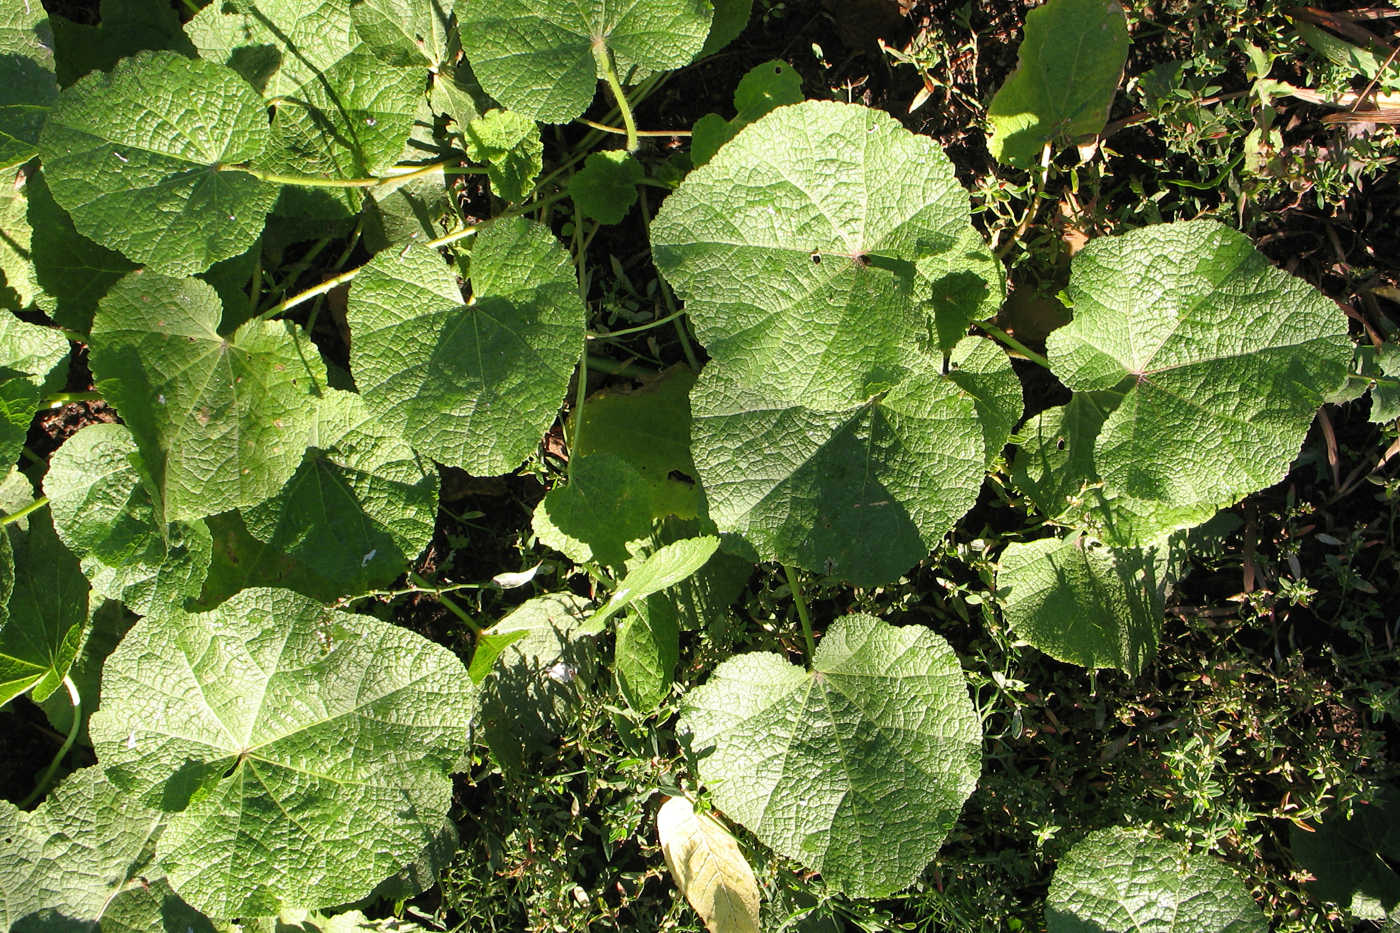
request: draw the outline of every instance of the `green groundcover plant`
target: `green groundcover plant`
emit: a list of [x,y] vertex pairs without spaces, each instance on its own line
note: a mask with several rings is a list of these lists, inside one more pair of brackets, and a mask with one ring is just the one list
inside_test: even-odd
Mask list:
[[[84,426],[35,469],[11,471],[0,490],[0,704],[28,694],[68,738],[27,810],[0,802],[0,926],[17,929],[180,930],[373,927],[354,907],[428,888],[458,844],[448,807],[473,742],[506,759],[501,695],[525,684],[542,716],[574,672],[561,652],[572,638],[612,635],[618,688],[631,709],[648,712],[675,688],[683,632],[712,625],[756,563],[781,568],[801,619],[801,658],[759,651],[728,657],[683,697],[676,732],[695,768],[676,785],[705,806],[664,820],[660,834],[679,885],[712,930],[758,929],[758,895],[730,825],[854,898],[882,898],[914,884],[952,830],[982,771],[982,728],[959,657],[936,631],[858,612],[814,619],[801,585],[813,579],[868,588],[893,583],[927,556],[973,507],[991,470],[1044,521],[1002,552],[995,594],[1014,635],[1058,660],[1138,674],[1151,661],[1188,530],[1286,475],[1323,403],[1360,394],[1345,315],[1315,288],[1270,265],[1246,236],[1212,220],[1156,224],[1093,240],[1074,257],[1062,300],[1073,316],[1034,354],[991,324],[1005,297],[1004,268],[972,223],[969,196],[937,143],[860,104],[807,99],[783,62],[756,67],[737,87],[734,118],[703,117],[690,156],[646,155],[628,100],[733,39],[750,15],[745,1],[221,0],[141,37],[52,22],[34,0],[0,13],[0,162],[19,172],[4,194],[6,312],[0,323],[0,443],[6,464],[19,463],[34,413],[62,395],[71,352],[84,347],[94,390],[121,421]],[[501,477],[529,461],[566,408],[567,472],[532,515],[537,539],[592,576],[597,599],[562,590],[537,596],[478,634],[468,658],[353,607],[404,574],[434,536],[442,468]],[[1050,930],[1263,930],[1262,915],[1227,868],[1132,827],[1089,835],[1060,864],[1047,903]],[[993,157],[1028,168],[1102,130],[1128,51],[1125,16],[1115,3],[1053,0],[1029,19],[1019,65],[989,109]],[[587,396],[588,344],[599,335],[581,242],[637,207],[648,213],[651,255],[691,359],[635,394]],[[366,260],[298,294],[279,276],[291,246],[329,231],[363,247]],[[610,148],[598,130],[561,152],[547,126],[581,118],[602,89],[623,123]],[[1064,384],[1069,401],[1028,419],[1008,347]],[[463,174],[489,189],[490,216],[467,224],[454,198]],[[342,353],[311,339],[333,291]],[[57,779],[63,752],[88,742],[98,763]],[[574,208],[566,245],[550,212]],[[665,191],[654,217],[643,193]]]

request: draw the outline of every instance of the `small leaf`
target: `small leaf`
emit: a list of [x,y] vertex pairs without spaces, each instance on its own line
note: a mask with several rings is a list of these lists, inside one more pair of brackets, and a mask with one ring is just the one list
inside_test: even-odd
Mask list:
[[58,534],[80,561],[97,594],[123,603],[140,616],[170,605],[179,606],[200,593],[212,556],[212,538],[203,521],[162,523],[151,495],[140,454],[128,428],[119,424],[94,424],[80,430],[54,453],[44,485]]
[[496,195],[507,202],[520,202],[531,190],[542,169],[543,146],[538,125],[529,117],[509,111],[494,109],[469,122],[462,130],[465,151],[469,159],[486,165],[487,174]]
[[94,73],[59,93],[38,145],[51,192],[81,233],[152,269],[174,275],[194,273],[247,250],[257,238],[277,195],[277,188],[241,171],[222,169],[258,158],[269,140],[264,103],[236,73],[219,65],[163,51],[142,53],[118,63],[110,73]]
[[1005,619],[1014,634],[1054,658],[1090,668],[1112,667],[1137,675],[1154,656],[1163,619],[1166,576],[1161,557],[1156,549],[1112,549],[1093,546],[1082,538],[1061,539],[1049,538],[1027,543],[1013,542],[1003,551],[997,576],[997,590],[1005,592],[1003,607]]
[[1074,846],[1057,867],[1046,900],[1046,917],[1049,933],[1129,933],[1263,933],[1267,928],[1262,914],[1238,878],[1229,869],[1208,856],[1195,855],[1140,831],[1119,827],[1091,833]]
[[760,905],[758,886],[753,872],[733,836],[710,813],[696,813],[692,804],[683,797],[668,798],[659,809],[656,818],[658,838],[666,863],[677,886],[711,933],[758,933]]
[[482,632],[476,640],[470,664],[468,668],[468,673],[474,683],[481,684],[492,669],[496,661],[507,647],[529,636],[528,630],[521,629],[502,633],[491,631]]
[[992,340],[967,336],[953,347],[949,360],[949,378],[972,397],[983,438],[986,465],[990,466],[1001,453],[1021,417],[1024,405],[1021,381],[1012,367],[1009,356]]
[[419,453],[479,475],[499,475],[516,469],[535,447],[556,416],[581,350],[585,316],[570,255],[544,226],[515,217],[494,220],[477,235],[471,255],[471,299],[465,299],[452,268],[431,248],[419,245],[377,254],[359,273],[349,295],[348,321],[352,335],[351,367],[370,413],[389,424],[402,425],[403,436]]
[[645,176],[645,170],[631,155],[620,149],[589,153],[582,169],[573,175],[568,184],[568,190],[573,203],[583,215],[604,224],[619,224],[637,199],[637,185]]
[[1389,343],[1382,345],[1377,356],[1376,363],[1377,374],[1387,381],[1377,381],[1371,388],[1371,406],[1369,418],[1373,423],[1386,424],[1400,418],[1400,346]]
[[625,83],[633,69],[668,70],[686,66],[703,48],[714,14],[710,0],[636,0],[627,4],[596,0],[457,0],[456,8],[465,53],[484,89],[508,108],[545,123],[565,123],[582,114],[592,101],[602,72],[595,59],[595,49],[614,56],[618,73]]
[[694,124],[690,152],[692,163],[697,167],[708,162],[719,148],[746,126],[780,106],[802,102],[803,98],[800,75],[788,64],[780,60],[771,60],[751,68],[739,82],[733,97],[737,113],[733,120],[726,120],[717,114],[707,114]]
[[753,0],[713,0],[714,14],[713,23],[702,50],[696,58],[705,58],[718,52],[739,36],[747,25],[752,11]]
[[69,352],[68,342],[58,330],[28,323],[17,318],[8,312],[0,311],[0,462],[10,465],[18,458],[50,377],[56,374],[61,381],[66,372],[65,362]]
[[433,844],[447,817],[452,792],[449,772],[465,745],[477,698],[461,662],[450,652],[409,631],[363,616],[337,612],[285,590],[253,589],[239,594],[210,613],[163,612],[144,619],[129,632],[103,670],[103,707],[89,720],[94,749],[113,780],[130,793],[170,811],[156,851],[173,887],[196,908],[221,917],[270,915],[290,903],[321,907],[358,900]]
[[636,602],[683,581],[701,569],[719,547],[719,537],[705,536],[679,541],[663,546],[629,569],[627,574],[612,593],[607,603],[591,616],[585,628],[589,631],[600,631],[609,618]]
[[[0,168],[0,311],[21,311],[35,302],[37,291],[32,259],[32,229],[28,216],[28,183],[23,171],[16,173]],[[3,128],[0,128],[0,151],[4,145]],[[0,39],[5,34],[0,28]]]
[[630,707],[641,712],[648,712],[656,708],[669,691],[679,659],[679,629],[677,615],[674,609],[662,602],[658,612],[652,609],[650,600],[644,599],[635,603],[633,613],[618,626],[615,651],[615,673],[620,691]]
[[1245,236],[1208,220],[1148,226],[1120,236],[1098,238],[1074,256],[1068,290],[1075,318],[1047,338],[1047,356],[1056,375],[1075,392],[1113,389],[1127,394],[1107,417],[1095,443],[1094,463],[1110,500],[1120,495],[1166,507],[1212,511],[1283,479],[1323,399],[1346,379],[1352,353],[1345,317],[1335,303],[1311,286],[1269,265]]
[[551,489],[536,507],[532,524],[534,532],[541,543],[558,551],[576,563],[595,561],[616,569],[623,568],[630,554],[632,543],[650,534],[654,518],[652,494],[639,472],[619,457],[612,454],[600,453],[576,458],[572,465],[572,476],[567,484]]
[[0,11],[0,170],[24,163],[35,154],[40,131],[58,91],[53,50],[53,35],[46,12],[39,2],[7,3]]
[[219,334],[220,306],[214,289],[201,281],[136,272],[119,281],[102,301],[91,332],[91,363],[98,390],[115,406],[132,433],[154,483],[158,514],[167,522],[196,520],[225,510],[256,504],[276,494],[300,465],[316,410],[313,398],[325,386],[326,374],[319,355],[291,322],[249,321],[227,339]]
[[731,658],[717,667],[707,683],[687,694],[679,731],[690,733],[700,773],[717,807],[775,850],[822,874],[829,887],[855,897],[884,897],[910,885],[937,852],[978,780],[981,730],[957,656],[942,638],[916,625],[899,629],[868,615],[856,614],[837,620],[822,638],[808,673],[775,653],[751,653]]
[[1129,39],[1125,15],[1117,0],[1053,0],[1028,13],[1016,70],[993,98],[987,114],[991,132],[987,147],[997,162],[1023,169],[1038,163],[1045,143],[1061,145],[1098,134],[1103,128],[1126,61]]

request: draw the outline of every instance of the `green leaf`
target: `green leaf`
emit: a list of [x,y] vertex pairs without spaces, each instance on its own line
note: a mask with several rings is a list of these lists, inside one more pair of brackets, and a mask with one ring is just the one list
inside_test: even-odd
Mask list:
[[733,97],[737,113],[733,120],[726,120],[717,114],[707,114],[694,123],[690,151],[692,162],[696,167],[707,163],[718,149],[736,135],[741,129],[780,106],[798,103],[803,100],[801,77],[790,65],[780,60],[771,60],[751,68],[739,82]]
[[637,199],[637,185],[645,176],[645,169],[631,155],[621,149],[589,153],[582,168],[569,179],[568,191],[575,206],[583,215],[604,224],[619,224]]
[[674,610],[651,611],[649,599],[635,603],[635,611],[619,625],[616,638],[615,659],[615,673],[619,689],[629,706],[638,711],[648,712],[656,708],[667,693],[673,681],[680,650],[678,620]]
[[1375,367],[1378,375],[1388,381],[1374,383],[1371,389],[1371,408],[1369,417],[1373,423],[1384,424],[1400,419],[1400,346],[1388,343],[1382,345],[1377,355]]
[[28,198],[28,221],[33,230],[31,250],[35,280],[43,291],[35,299],[57,324],[80,333],[88,333],[99,300],[117,280],[135,268],[134,264],[124,256],[78,233],[69,215],[54,201],[43,172],[39,172],[29,178],[26,187]]
[[268,132],[264,103],[237,74],[222,66],[162,51],[142,53],[119,63],[110,74],[94,73],[61,92],[40,137],[39,150],[54,200],[67,211],[79,232],[157,271],[175,275],[200,272],[219,260],[242,254],[257,239],[278,190],[243,171],[220,169],[255,159],[267,144]]
[[1154,656],[1163,619],[1166,578],[1162,559],[1156,549],[1115,549],[1096,547],[1083,538],[1047,538],[1028,543],[1010,543],[1003,552],[997,576],[997,590],[1004,593],[1003,614],[1013,634],[1052,657],[1088,668],[1115,667],[1136,676]]
[[135,440],[125,425],[97,424],[83,428],[54,453],[44,484],[59,537],[82,562],[82,568],[97,594],[123,603],[140,616],[167,605],[182,606],[186,598],[198,597],[210,564],[213,544],[208,527],[201,521],[161,523]]
[[216,0],[203,8],[186,25],[185,30],[201,58],[230,66],[269,99],[291,95],[355,49],[360,43],[350,12],[350,0]]
[[89,721],[94,748],[115,783],[170,812],[156,851],[174,889],[195,907],[220,917],[268,915],[291,903],[312,907],[357,901],[431,845],[445,822],[451,797],[450,770],[467,742],[476,697],[462,664],[451,652],[411,632],[364,616],[333,611],[286,590],[254,589],[239,594],[210,613],[164,612],[145,618],[133,628],[107,662],[103,677],[103,706]]
[[357,34],[378,58],[392,65],[429,67],[435,70],[440,65],[450,61],[453,41],[452,0],[355,0],[351,15]]
[[76,558],[62,545],[45,510],[30,514],[24,527],[15,522],[4,526],[13,562],[13,586],[8,597],[8,614],[0,613],[0,707],[27,691],[35,702],[42,702],[59,688],[83,642],[88,613],[88,586]]
[[166,49],[193,57],[194,50],[182,31],[179,16],[174,6],[142,0],[101,0],[99,22],[94,26],[75,23],[61,16],[52,17],[58,81],[65,88],[91,71],[110,71],[117,62],[145,50]]
[[153,481],[158,513],[166,522],[189,521],[230,509],[256,504],[276,494],[300,465],[316,410],[312,400],[325,384],[326,374],[318,353],[290,322],[249,321],[227,339],[217,332],[221,312],[214,289],[201,281],[136,272],[118,282],[100,304],[91,336],[91,364],[98,390],[115,406],[133,435]]
[[718,52],[739,36],[747,25],[752,11],[753,0],[714,0],[713,5],[714,10],[713,23],[702,50],[696,58],[705,58]]
[[59,331],[22,321],[8,312],[0,311],[0,461],[8,467],[19,457],[29,428],[51,376],[56,374],[60,380],[65,375],[69,344]]
[[532,523],[534,532],[541,543],[558,551],[576,563],[596,562],[618,570],[624,566],[632,550],[631,543],[646,537],[651,531],[655,515],[651,490],[637,469],[621,458],[608,452],[574,458],[569,483],[550,490],[535,509]]
[[949,357],[949,379],[962,388],[972,397],[982,433],[986,464],[990,465],[1001,453],[1022,415],[1024,403],[1021,383],[1005,351],[992,340],[968,336],[955,344]]
[[[87,635],[69,670],[69,678],[77,689],[81,700],[81,707],[76,711],[83,719],[77,740],[90,746],[86,725],[87,720],[100,704],[100,688],[101,672],[107,658],[137,619],[122,604],[113,600],[102,600],[92,605],[87,626]],[[67,690],[53,692],[41,705],[51,725],[58,733],[66,735],[71,727],[75,710]]]
[[[665,202],[651,227],[655,262],[676,289],[711,359],[692,393],[692,450],[718,529],[740,533],[767,559],[787,562],[863,585],[891,581],[924,556],[973,503],[983,476],[985,445],[973,396],[942,372],[932,344],[934,306],[924,297],[938,292],[945,268],[962,280],[970,228],[968,199],[933,141],[910,133],[889,117],[863,107],[815,101],[777,109],[741,132],[708,164],[694,171]],[[987,276],[963,291],[974,308],[999,284],[990,265]]]
[[1094,462],[1109,497],[1123,495],[1167,507],[1208,509],[1231,504],[1284,478],[1324,397],[1345,380],[1352,354],[1345,318],[1334,302],[1304,282],[1270,266],[1245,236],[1208,220],[1149,226],[1121,236],[1097,238],[1074,257],[1068,291],[1076,317],[1048,337],[1047,354],[1056,375],[1075,392],[1113,389],[1127,393],[1105,421],[1095,444]]
[[1126,61],[1129,39],[1125,15],[1117,0],[1053,0],[1027,14],[1024,39],[1019,51],[1017,68],[993,98],[987,114],[991,132],[987,145],[993,157],[1003,164],[1026,169],[1038,163],[1045,143],[1059,145],[1098,134],[1103,128]]
[[493,630],[482,632],[476,639],[468,671],[473,683],[481,684],[490,673],[501,654],[507,647],[527,637],[530,633],[523,629],[499,634]]
[[157,931],[164,933],[214,933],[210,922],[175,895],[150,857],[163,823],[163,814],[133,801],[108,781],[99,767],[87,767],[70,774],[35,810],[26,813],[0,800],[0,833],[8,843],[0,854],[0,927],[20,933],[97,929],[109,933]]
[[510,111],[494,109],[466,124],[462,131],[465,151],[469,159],[484,164],[495,194],[507,202],[520,202],[532,189],[542,169],[543,146],[538,126],[531,118]]
[[452,268],[431,248],[418,245],[377,255],[361,270],[350,292],[351,368],[371,414],[402,429],[405,439],[422,454],[478,475],[497,475],[515,470],[535,447],[556,416],[581,350],[585,315],[569,254],[544,226],[514,216],[493,221],[476,236],[471,256],[471,299],[465,299]]
[[468,62],[463,58],[454,68],[442,69],[433,75],[428,95],[434,112],[447,115],[455,126],[453,131],[459,135],[465,127],[492,107],[493,103],[482,90]]
[[[23,172],[13,173],[0,168],[0,311],[19,311],[26,308],[35,301],[37,291],[32,261],[32,230],[28,217],[27,181]],[[0,148],[5,145],[0,137]]]
[[572,434],[577,438],[573,452],[576,472],[580,463],[598,454],[616,455],[636,470],[651,492],[651,516],[673,515],[688,519],[698,517],[703,509],[703,492],[694,479],[698,475],[690,450],[691,417],[689,395],[697,377],[687,366],[677,365],[649,383],[630,392],[608,387],[589,396],[582,408],[582,426]]
[[937,852],[980,774],[980,727],[957,656],[942,638],[921,627],[897,628],[868,615],[858,614],[840,618],[823,636],[807,673],[776,654],[750,653],[722,662],[706,684],[688,693],[679,730],[691,733],[701,777],[717,807],[775,850],[822,874],[828,886],[856,897],[883,897],[910,885]]
[[581,115],[593,100],[598,80],[604,76],[594,54],[613,54],[619,75],[625,83],[633,69],[656,71],[680,68],[694,59],[704,46],[714,13],[710,0],[584,0],[457,0],[457,17],[461,27],[463,49],[485,91],[508,108],[545,123],[565,123]]
[[1010,467],[1010,475],[1017,488],[1030,499],[1041,513],[1050,518],[1058,518],[1074,507],[1085,486],[1098,480],[1094,464],[1094,443],[1108,415],[1122,401],[1121,393],[1107,392],[1075,392],[1068,404],[1047,409],[1027,421],[1020,429],[1021,442]]
[[1294,825],[1290,826],[1290,844],[1296,862],[1314,877],[1307,887],[1316,900],[1337,903],[1352,919],[1382,921],[1393,915],[1400,906],[1400,875],[1391,865],[1400,859],[1400,801],[1393,789],[1383,788],[1370,803],[1358,801],[1349,819],[1336,811],[1326,814],[1316,831],[1306,832]]
[[662,546],[644,559],[629,566],[627,575],[620,581],[607,602],[589,618],[586,628],[591,631],[599,631],[612,616],[626,608],[685,580],[700,570],[719,548],[719,537],[703,536],[678,541]]
[[323,588],[341,596],[357,594],[387,583],[404,572],[407,563],[429,544],[437,515],[438,477],[434,464],[421,458],[387,425],[370,415],[359,395],[328,389],[318,402],[305,459],[284,488],[273,498],[242,510],[248,532],[273,551],[295,560],[303,571],[325,580]]
[[53,50],[53,38],[46,12],[39,2],[8,3],[0,13],[0,170],[24,163],[35,154],[39,133],[58,91]]
[[1139,830],[1112,828],[1091,833],[1074,846],[1059,863],[1046,900],[1046,918],[1050,933],[1255,933],[1267,930],[1263,915],[1235,874],[1212,858],[1191,853]]

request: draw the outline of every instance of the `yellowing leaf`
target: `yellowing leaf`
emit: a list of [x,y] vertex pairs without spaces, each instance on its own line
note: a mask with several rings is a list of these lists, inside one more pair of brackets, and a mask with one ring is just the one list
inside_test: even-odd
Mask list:
[[696,812],[688,799],[678,797],[667,800],[657,813],[657,832],[666,862],[678,887],[712,933],[756,933],[759,929],[759,894],[754,874],[733,836],[710,814]]

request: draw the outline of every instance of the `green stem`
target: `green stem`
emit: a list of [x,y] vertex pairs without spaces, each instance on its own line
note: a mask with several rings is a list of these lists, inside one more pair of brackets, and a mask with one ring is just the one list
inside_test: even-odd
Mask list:
[[989,322],[978,322],[977,326],[985,331],[995,339],[1020,354],[1025,358],[1048,370],[1052,369],[1050,363],[1046,357],[1032,350],[1003,330]]
[[[220,164],[215,167],[219,171],[239,171],[253,176],[265,182],[303,187],[346,188],[368,188],[411,179],[440,170],[446,171],[457,166],[458,159],[451,159],[416,167],[408,171],[373,177],[343,179],[314,176],[287,175],[269,172],[246,165],[232,165]],[[485,170],[473,168],[457,174],[477,173]]]
[[638,132],[633,113],[617,74],[612,53],[601,40],[596,40],[592,48],[594,59],[617,104],[625,128],[626,148],[629,153],[637,151],[639,144]]
[[[686,359],[693,372],[699,373],[702,367],[691,342],[685,326],[678,318],[682,310],[678,306],[667,282],[662,278],[657,284],[669,312],[668,319],[674,321],[674,328]],[[649,202],[645,189],[639,189],[640,208],[645,232],[649,241],[651,236]]]
[[[575,121],[603,133],[615,135],[626,135],[628,131],[624,128],[614,127],[580,117]],[[636,134],[639,137],[690,137],[693,133],[689,130],[638,130]]]
[[803,631],[806,648],[807,661],[810,664],[815,652],[815,643],[809,611],[800,583],[797,573],[791,565],[783,564],[784,573],[792,593]]
[[420,585],[426,590],[431,591],[441,604],[464,623],[475,635],[479,635],[482,630],[481,626],[471,617],[453,600],[449,599],[441,589],[436,589],[419,575],[411,571],[408,576],[411,581]]
[[623,336],[645,331],[668,323],[684,314],[684,310],[676,310],[666,316],[649,323],[619,330],[602,333],[588,333],[587,340],[600,340]]
[[636,365],[630,362],[619,361],[604,357],[594,356],[588,356],[588,368],[610,375],[623,376],[640,380],[645,380],[655,376],[656,372]]
[[83,392],[68,392],[52,394],[44,397],[41,402],[41,407],[50,408],[73,402],[102,400],[102,394],[93,390]]
[[48,497],[41,497],[18,510],[0,517],[0,526],[15,522],[40,509],[48,505],[49,501]]
[[62,762],[75,742],[82,723],[81,708],[81,698],[75,683],[66,675],[62,683],[67,689],[72,705],[72,722],[64,741],[46,769],[40,776],[32,792],[18,805],[21,810],[26,809],[49,789]]

